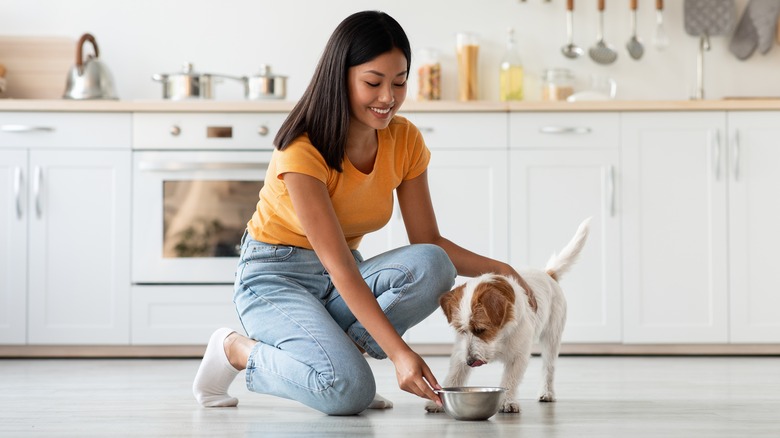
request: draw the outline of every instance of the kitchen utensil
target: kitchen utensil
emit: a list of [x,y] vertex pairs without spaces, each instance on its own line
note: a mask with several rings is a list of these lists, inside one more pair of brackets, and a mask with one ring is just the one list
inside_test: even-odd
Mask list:
[[486,420],[498,412],[504,394],[507,389],[498,387],[448,387],[436,391],[442,401],[443,407],[445,412],[457,420],[468,420],[473,421]]
[[567,23],[567,41],[568,43],[561,48],[562,53],[566,58],[575,59],[579,57],[583,54],[583,50],[573,43],[573,20],[574,0],[567,0],[566,25]]
[[728,34],[733,29],[735,18],[735,5],[733,0],[684,0],[684,27],[687,34],[700,37],[697,59],[697,81],[693,99],[704,99],[704,52],[710,50],[710,37]]
[[644,51],[644,47],[637,37],[637,14],[638,0],[631,0],[630,4],[631,14],[631,21],[632,35],[627,43],[626,47],[632,59],[639,60],[643,55]]
[[663,0],[656,0],[656,25],[655,32],[653,40],[654,45],[657,50],[662,50],[666,48],[670,45],[670,42],[664,26],[663,11],[664,5]]
[[192,63],[185,63],[180,72],[168,74],[154,74],[151,79],[163,83],[163,98],[172,100],[193,99],[211,99],[214,97],[213,88],[215,81],[215,75],[195,72]]
[[600,64],[612,64],[617,58],[617,52],[604,42],[603,34],[604,22],[603,18],[605,6],[605,0],[598,0],[599,20],[598,32],[597,37],[597,41],[595,45],[589,49],[589,54],[592,60]]
[[286,97],[286,83],[287,77],[272,74],[270,66],[265,64],[260,66],[260,72],[256,75],[239,78],[244,82],[245,90],[245,97],[250,100],[283,99]]
[[[99,50],[94,37],[91,34],[87,33],[81,36],[77,44],[76,59],[76,63],[71,69],[67,77],[66,86],[63,98],[80,100],[89,99],[117,99],[113,78],[109,70],[99,59]],[[83,47],[88,41],[93,47],[94,51],[94,55],[88,55],[86,59],[83,58]]]

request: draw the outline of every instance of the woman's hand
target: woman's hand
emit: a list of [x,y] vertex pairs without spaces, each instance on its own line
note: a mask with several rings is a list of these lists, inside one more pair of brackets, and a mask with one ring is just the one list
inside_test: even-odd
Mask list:
[[443,406],[439,397],[433,390],[441,388],[425,361],[416,353],[412,349],[407,349],[391,359],[395,366],[398,383],[400,388],[405,391],[430,400],[434,402],[439,406]]

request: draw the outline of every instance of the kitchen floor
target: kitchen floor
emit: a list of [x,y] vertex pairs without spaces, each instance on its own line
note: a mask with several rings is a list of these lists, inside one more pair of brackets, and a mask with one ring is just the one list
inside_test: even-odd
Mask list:
[[[0,436],[103,437],[235,436],[380,437],[592,437],[780,437],[780,357],[608,357],[562,356],[557,366],[557,403],[537,403],[534,398],[540,379],[540,357],[533,358],[520,392],[521,414],[499,414],[484,422],[459,422],[443,414],[426,414],[423,401],[397,389],[391,362],[369,360],[375,371],[379,393],[394,401],[394,409],[365,412],[355,417],[329,417],[291,401],[250,393],[244,388],[242,372],[230,390],[240,401],[238,408],[199,408],[189,389],[200,361],[191,359],[0,359]],[[497,363],[477,369],[470,384],[498,385],[501,369]],[[433,356],[425,358],[439,379],[444,379],[449,361],[445,356]]]

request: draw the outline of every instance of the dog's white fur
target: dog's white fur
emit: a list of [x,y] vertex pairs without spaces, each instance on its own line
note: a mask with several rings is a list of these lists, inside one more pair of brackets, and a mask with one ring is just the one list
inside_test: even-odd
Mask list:
[[[501,386],[507,388],[501,412],[519,412],[520,408],[516,398],[516,394],[530,359],[533,342],[538,339],[541,346],[544,376],[539,394],[539,402],[555,402],[555,394],[553,385],[555,364],[560,348],[560,342],[566,319],[566,301],[561,288],[557,280],[570,269],[584,246],[589,230],[590,217],[580,225],[574,237],[558,255],[553,254],[544,270],[526,269],[518,272],[529,285],[535,296],[537,307],[536,312],[532,308],[525,291],[514,278],[495,274],[486,274],[471,279],[442,296],[440,303],[449,322],[457,332],[454,350],[450,360],[450,368],[443,387],[465,386],[472,367],[496,361],[505,363]],[[438,412],[443,409],[430,401],[426,406],[428,412]]]

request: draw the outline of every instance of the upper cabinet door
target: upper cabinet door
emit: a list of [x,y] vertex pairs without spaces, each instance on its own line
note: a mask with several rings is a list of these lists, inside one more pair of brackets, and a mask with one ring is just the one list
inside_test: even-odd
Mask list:
[[624,343],[728,343],[727,185],[726,116],[721,112],[680,112],[676,113],[630,113],[622,115],[623,250]]
[[780,115],[776,112],[729,112],[728,119],[730,147],[728,153],[730,161],[728,172],[729,181],[730,291],[731,341],[752,343],[771,342],[780,342],[780,276],[774,275],[777,266],[780,243],[780,163]]

